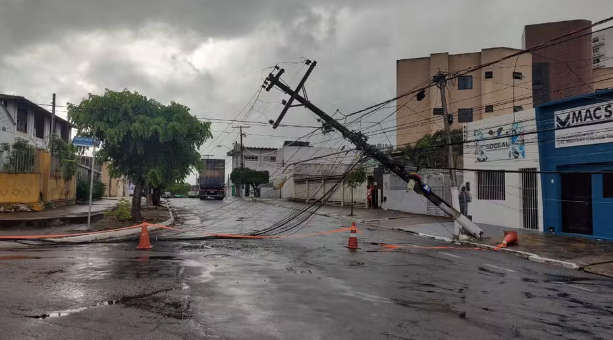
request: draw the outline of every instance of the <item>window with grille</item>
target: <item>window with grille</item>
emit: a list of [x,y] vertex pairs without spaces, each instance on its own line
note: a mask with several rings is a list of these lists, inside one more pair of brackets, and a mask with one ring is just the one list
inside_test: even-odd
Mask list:
[[263,156],[263,161],[266,162],[276,162],[276,156]]
[[493,77],[493,71],[485,71],[485,79],[492,79]]
[[519,80],[523,79],[523,74],[520,72],[513,72],[513,79]]
[[477,174],[477,196],[479,200],[505,200],[505,173],[502,171],[478,171]]
[[443,108],[434,108],[433,111],[433,115],[443,115]]
[[465,109],[458,109],[458,122],[463,123],[472,122],[473,120],[473,110],[472,108],[469,108]]
[[245,161],[258,161],[258,156],[254,155],[245,155],[244,158]]
[[469,75],[470,76],[459,76],[458,79],[458,90],[464,90],[473,89],[473,77]]
[[494,108],[493,105],[486,105],[485,108],[485,112],[488,113],[494,112]]

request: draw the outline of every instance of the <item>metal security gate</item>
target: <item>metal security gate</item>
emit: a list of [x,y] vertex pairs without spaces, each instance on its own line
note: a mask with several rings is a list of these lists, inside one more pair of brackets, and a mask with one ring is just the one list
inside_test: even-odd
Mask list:
[[521,186],[522,208],[523,229],[538,229],[538,224],[539,220],[538,215],[538,188],[536,168],[526,168],[520,169],[521,173]]

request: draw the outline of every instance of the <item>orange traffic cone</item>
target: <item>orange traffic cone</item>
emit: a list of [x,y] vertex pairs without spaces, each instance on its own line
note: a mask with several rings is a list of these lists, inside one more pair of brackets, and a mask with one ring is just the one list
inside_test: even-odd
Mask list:
[[499,246],[500,247],[505,247],[509,244],[513,244],[518,243],[518,236],[517,232],[513,231],[505,231],[504,234],[505,237],[503,241]]
[[153,248],[150,242],[147,224],[143,223],[141,229],[139,245],[138,245],[137,249],[142,250],[149,250]]
[[351,228],[350,235],[347,248],[352,249],[358,249],[357,234],[357,229],[355,225],[355,222],[353,222]]

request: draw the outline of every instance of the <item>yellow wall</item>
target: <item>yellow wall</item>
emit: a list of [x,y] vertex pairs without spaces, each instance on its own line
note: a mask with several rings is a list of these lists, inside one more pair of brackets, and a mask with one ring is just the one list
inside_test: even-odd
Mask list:
[[26,204],[31,203],[38,203],[39,201],[40,193],[42,189],[39,174],[10,174],[0,173],[0,204],[9,203],[22,203]]
[[40,177],[42,185],[43,198],[45,202],[64,201],[72,201],[76,200],[76,175],[69,179],[68,179],[50,174],[51,164],[51,154],[45,151],[39,150],[40,173]]

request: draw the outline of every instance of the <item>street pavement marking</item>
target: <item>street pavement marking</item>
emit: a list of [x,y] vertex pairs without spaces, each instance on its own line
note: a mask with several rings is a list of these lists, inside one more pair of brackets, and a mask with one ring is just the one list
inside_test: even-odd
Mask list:
[[461,257],[456,255],[444,252],[438,252],[441,254],[452,257],[457,258],[461,258]]
[[568,284],[563,282],[555,281],[551,281],[554,283],[566,285],[574,288],[590,292],[595,292],[595,290],[589,289],[578,285],[572,284]]
[[484,265],[489,267],[498,269],[503,270],[509,272],[516,272],[513,270],[497,266],[490,264],[485,263]]

